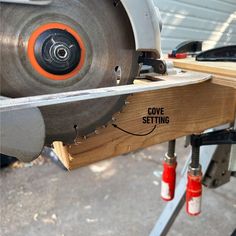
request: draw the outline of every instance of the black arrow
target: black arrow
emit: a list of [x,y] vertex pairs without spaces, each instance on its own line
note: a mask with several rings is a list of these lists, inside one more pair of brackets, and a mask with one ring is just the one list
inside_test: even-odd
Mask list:
[[145,134],[138,134],[132,133],[123,129],[119,127],[115,124],[111,124],[114,125],[112,126],[128,134],[135,136],[140,136],[140,137],[149,135],[150,134],[153,132],[154,132],[154,131],[157,127],[157,125],[154,126],[152,130]]

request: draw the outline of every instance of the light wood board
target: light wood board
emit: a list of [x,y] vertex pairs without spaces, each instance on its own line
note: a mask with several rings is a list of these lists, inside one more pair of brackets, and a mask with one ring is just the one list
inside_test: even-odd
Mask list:
[[188,70],[196,71],[208,73],[216,75],[220,75],[224,77],[231,77],[235,79],[236,79],[236,63],[234,62],[199,62],[194,59],[196,58],[188,58],[184,59],[171,59],[173,62],[175,67]]
[[141,134],[148,132],[153,128],[153,124],[142,124],[142,117],[147,116],[147,109],[152,107],[165,108],[165,115],[170,117],[170,123],[158,125],[156,130],[148,136],[139,137],[127,134],[115,128],[110,124],[105,128],[98,129],[97,134],[92,134],[85,140],[81,138],[77,140],[77,144],[74,144],[65,146],[59,142],[54,143],[55,150],[61,160],[67,169],[73,169],[90,164],[94,162],[116,156],[170,140],[183,136],[201,132],[212,127],[234,121],[236,105],[236,90],[233,88],[216,84],[211,81],[180,87],[175,87],[149,92],[139,93],[129,97],[129,104],[125,106],[121,113],[115,115],[116,119],[114,123],[120,127],[130,132]]

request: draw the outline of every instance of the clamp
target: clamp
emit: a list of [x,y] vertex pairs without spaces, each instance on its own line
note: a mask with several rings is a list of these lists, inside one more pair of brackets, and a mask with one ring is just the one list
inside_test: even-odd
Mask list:
[[218,131],[196,135],[192,135],[191,138],[192,151],[191,162],[189,166],[188,173],[188,177],[186,193],[186,210],[189,215],[195,216],[200,214],[201,210],[202,188],[202,174],[200,161],[200,147],[204,145],[211,145],[232,144],[236,144],[236,131],[231,129],[227,129]]

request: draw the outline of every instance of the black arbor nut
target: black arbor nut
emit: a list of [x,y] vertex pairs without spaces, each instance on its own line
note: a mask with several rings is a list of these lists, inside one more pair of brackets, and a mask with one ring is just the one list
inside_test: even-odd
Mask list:
[[80,62],[81,54],[81,49],[79,44],[73,35],[65,30],[57,29],[49,29],[42,33],[37,39],[34,48],[35,57],[38,63],[43,69],[49,73],[56,75],[65,75],[73,71],[77,67]]

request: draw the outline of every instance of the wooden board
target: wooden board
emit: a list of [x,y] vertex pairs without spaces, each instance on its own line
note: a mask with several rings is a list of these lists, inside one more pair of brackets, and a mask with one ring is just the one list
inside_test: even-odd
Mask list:
[[125,106],[121,113],[115,115],[116,120],[112,121],[121,128],[132,133],[139,134],[143,134],[148,132],[153,129],[154,124],[143,124],[143,117],[149,116],[147,115],[148,108],[156,107],[157,108],[164,108],[164,116],[169,117],[170,123],[158,124],[154,132],[149,135],[140,137],[128,134],[114,127],[111,123],[105,128],[98,129],[96,133],[91,135],[85,139],[78,139],[76,144],[65,146],[60,142],[54,142],[55,151],[67,169],[74,169],[97,161],[116,156],[170,140],[178,137],[201,132],[209,128],[222,124],[234,121],[236,108],[236,90],[233,88],[213,83],[213,80],[200,83],[181,87],[174,87],[150,92],[138,93],[128,98],[129,104]]
[[171,59],[173,62],[175,67],[188,70],[197,71],[208,73],[216,75],[220,75],[224,77],[233,77],[235,80],[236,76],[236,63],[232,62],[199,62],[194,59],[196,58],[188,58],[184,59]]

